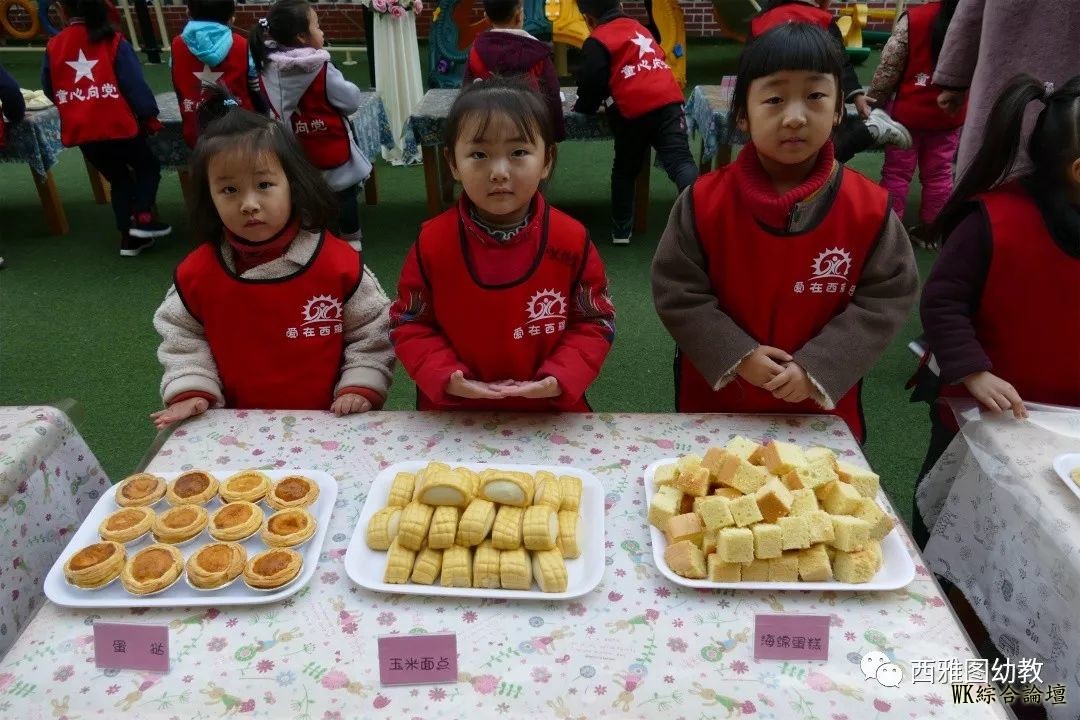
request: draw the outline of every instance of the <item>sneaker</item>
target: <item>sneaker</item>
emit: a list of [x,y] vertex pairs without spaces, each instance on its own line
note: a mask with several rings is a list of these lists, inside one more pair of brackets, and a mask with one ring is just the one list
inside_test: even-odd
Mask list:
[[126,257],[137,256],[144,250],[153,246],[155,242],[153,237],[144,238],[135,236],[132,231],[121,236],[121,242],[120,255]]
[[631,240],[630,234],[613,233],[611,241],[613,245],[629,245]]
[[919,248],[930,250],[936,250],[939,246],[939,241],[931,226],[921,224],[908,228],[909,237],[913,246]]
[[865,121],[865,125],[873,137],[877,145],[882,146],[888,145],[897,147],[901,149],[909,149],[913,143],[910,133],[903,125],[896,121],[881,109],[873,109]]
[[132,217],[132,225],[129,231],[130,236],[134,238],[152,238],[163,237],[169,235],[172,229],[170,225],[161,222],[154,219],[151,213],[150,212],[140,213]]

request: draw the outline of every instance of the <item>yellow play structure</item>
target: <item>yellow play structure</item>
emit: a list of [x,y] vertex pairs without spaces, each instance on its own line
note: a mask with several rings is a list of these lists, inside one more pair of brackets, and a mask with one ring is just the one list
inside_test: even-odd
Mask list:
[[896,0],[895,9],[870,9],[867,4],[861,3],[846,6],[838,10],[837,24],[843,37],[846,48],[863,48],[863,30],[867,25],[869,20],[888,20],[894,23],[903,11],[905,4],[905,0]]

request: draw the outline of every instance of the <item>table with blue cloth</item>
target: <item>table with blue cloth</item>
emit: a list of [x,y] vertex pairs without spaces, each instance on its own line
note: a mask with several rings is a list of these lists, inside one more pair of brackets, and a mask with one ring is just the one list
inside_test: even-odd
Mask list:
[[699,85],[694,88],[687,103],[686,110],[688,134],[696,134],[700,136],[701,149],[699,159],[699,166],[701,173],[709,172],[717,165],[724,165],[731,161],[732,144],[742,144],[748,138],[741,132],[729,125],[729,116],[734,88],[735,76],[725,76],[720,85]]

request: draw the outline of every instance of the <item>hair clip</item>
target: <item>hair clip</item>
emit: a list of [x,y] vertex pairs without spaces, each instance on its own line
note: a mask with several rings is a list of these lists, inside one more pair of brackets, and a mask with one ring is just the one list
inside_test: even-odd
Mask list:
[[259,18],[258,23],[261,27],[265,29],[269,27],[269,22],[267,18]]
[[225,106],[230,107],[237,107],[239,104],[236,99],[232,97],[227,97],[223,102]]

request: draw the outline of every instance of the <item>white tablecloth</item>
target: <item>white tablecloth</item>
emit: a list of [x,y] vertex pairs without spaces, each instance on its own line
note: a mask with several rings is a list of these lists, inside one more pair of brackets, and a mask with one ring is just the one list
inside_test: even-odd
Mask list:
[[419,105],[424,93],[420,67],[414,14],[410,12],[404,17],[396,18],[384,13],[375,13],[373,41],[375,60],[376,88],[384,103],[396,144],[393,148],[383,148],[382,153],[385,160],[398,165],[420,162],[420,153],[408,121],[413,110]]

